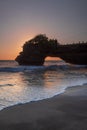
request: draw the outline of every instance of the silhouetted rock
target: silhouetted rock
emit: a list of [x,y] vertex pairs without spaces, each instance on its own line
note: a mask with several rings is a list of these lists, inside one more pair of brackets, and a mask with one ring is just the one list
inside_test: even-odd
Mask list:
[[75,64],[79,64],[83,65],[87,64],[87,43],[80,43],[80,42],[76,44],[62,45],[60,45],[56,39],[47,39],[49,38],[45,36],[47,35],[43,35],[41,34],[39,35],[38,35],[32,39],[26,42],[23,46],[23,51],[17,56],[15,60],[21,65],[43,65],[44,63],[45,58],[48,56],[55,57],[59,57],[65,61],[69,63]]
[[21,65],[43,65],[44,63],[45,58],[48,56],[51,50],[53,51],[54,48],[54,52],[57,47],[59,43],[58,43],[56,39],[55,40],[53,39],[47,39],[49,38],[45,36],[47,35],[43,35],[42,34],[38,35],[32,39],[26,42],[23,46],[23,52],[20,53],[18,57],[17,55],[16,61]]
[[59,49],[60,51],[61,49],[59,56],[60,58],[69,63],[74,64],[83,65],[87,65],[87,43],[83,43],[85,44],[81,43],[81,44],[76,43],[78,44],[65,45],[61,45]]

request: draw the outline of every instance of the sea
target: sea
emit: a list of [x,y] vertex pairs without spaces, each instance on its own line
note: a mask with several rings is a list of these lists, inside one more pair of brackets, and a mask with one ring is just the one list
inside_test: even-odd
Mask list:
[[8,107],[13,106],[17,104],[22,104],[27,103],[32,101],[36,101],[53,97],[54,96],[65,92],[67,87],[74,87],[79,85],[82,86],[85,84],[87,84],[87,66],[85,65],[71,65],[61,60],[53,60],[45,61],[44,65],[42,66],[20,66],[16,61],[10,60],[0,60],[0,110],[1,110]]

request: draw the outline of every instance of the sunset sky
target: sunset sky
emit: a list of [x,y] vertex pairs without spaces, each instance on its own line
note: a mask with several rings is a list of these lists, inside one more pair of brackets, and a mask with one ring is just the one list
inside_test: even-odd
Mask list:
[[36,35],[42,33],[42,34],[46,34],[49,38],[57,38],[58,40],[61,44],[70,43],[81,41],[87,41],[87,0],[0,0],[0,59],[15,59],[15,58],[21,50],[23,45],[25,42],[26,41],[32,38]]

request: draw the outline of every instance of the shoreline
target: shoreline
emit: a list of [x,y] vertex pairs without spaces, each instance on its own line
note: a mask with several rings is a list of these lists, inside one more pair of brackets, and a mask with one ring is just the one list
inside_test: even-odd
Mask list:
[[83,86],[87,86],[87,83],[85,83],[83,84],[74,86],[70,86],[65,88],[62,90],[60,90],[62,91],[52,96],[46,98],[34,100],[22,103],[21,102],[19,103],[10,105],[6,107],[0,109],[0,112],[4,110],[5,109],[9,109],[11,107],[18,106],[16,105],[21,105],[28,104],[32,102],[36,102],[44,100],[48,100],[52,98],[56,98],[55,97],[65,93],[66,91],[72,89],[77,88]]
[[84,86],[79,86],[67,88],[64,93],[62,93],[51,98],[45,99],[38,101],[33,101],[29,103],[21,104],[2,109],[0,112],[0,129],[3,130],[42,130],[64,130],[86,130],[87,128],[87,85],[82,85]]

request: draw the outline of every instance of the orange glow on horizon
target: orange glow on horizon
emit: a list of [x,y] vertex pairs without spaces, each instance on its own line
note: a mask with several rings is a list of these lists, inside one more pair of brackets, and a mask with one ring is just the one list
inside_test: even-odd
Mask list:
[[[14,40],[13,44],[12,41],[8,41],[9,44],[8,45],[4,44],[2,46],[0,49],[0,60],[15,60],[16,56],[18,56],[21,51],[22,51],[22,47],[24,43],[32,38],[34,36],[30,36],[26,35],[27,36],[23,35],[25,36],[20,36],[18,39]],[[20,38],[21,37],[23,38]],[[20,39],[21,39],[21,40],[20,41]]]
[[60,58],[58,57],[47,57],[46,56],[45,61],[50,60],[60,60]]

